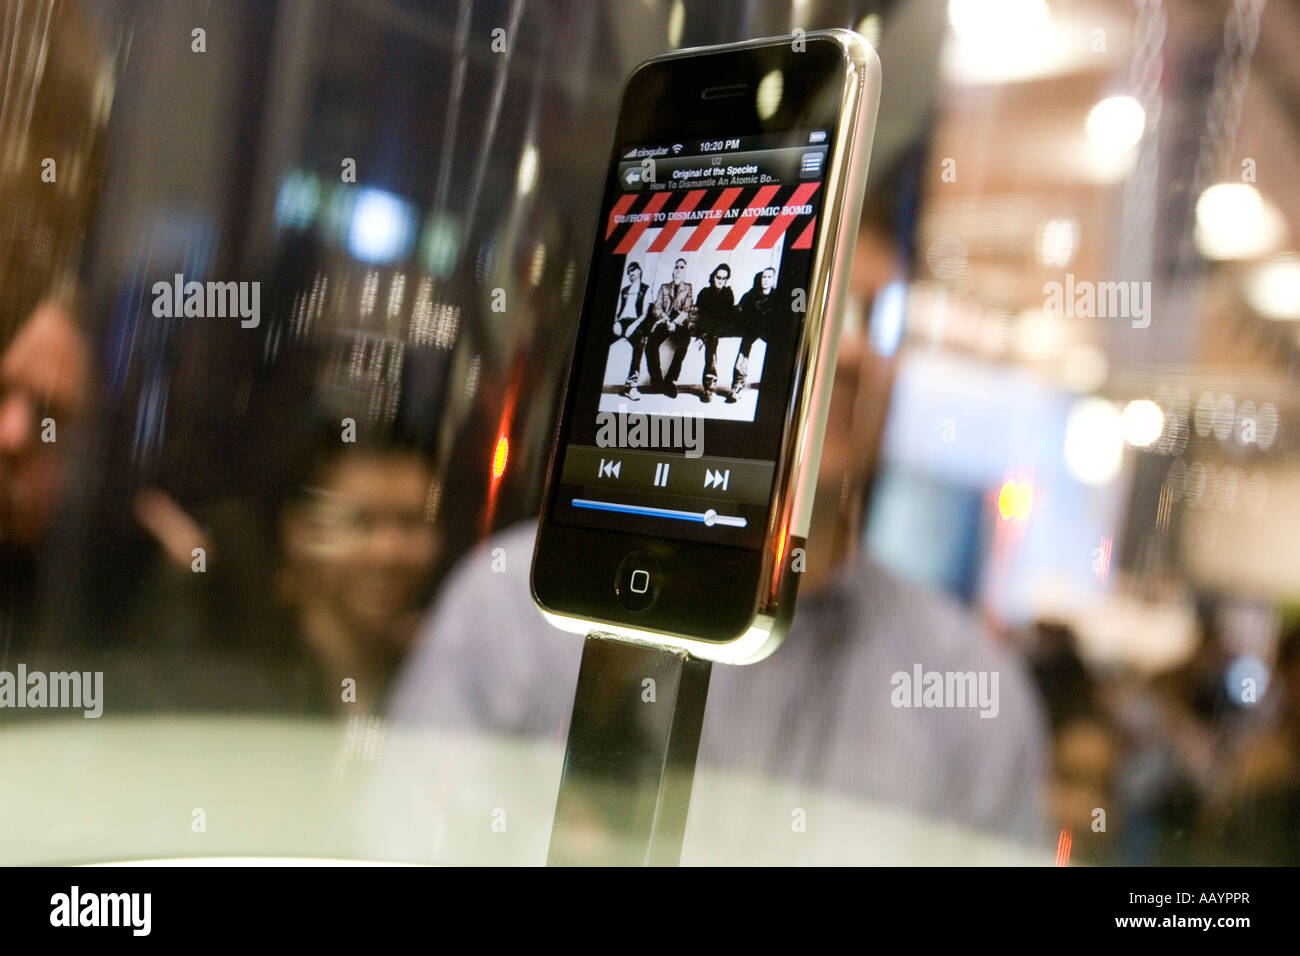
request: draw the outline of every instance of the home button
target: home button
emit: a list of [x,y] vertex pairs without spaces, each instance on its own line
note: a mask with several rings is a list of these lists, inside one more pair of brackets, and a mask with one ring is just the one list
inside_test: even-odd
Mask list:
[[663,571],[658,559],[648,551],[635,551],[624,558],[617,570],[615,580],[615,592],[621,604],[627,609],[633,611],[643,610],[652,605],[658,596],[663,580]]

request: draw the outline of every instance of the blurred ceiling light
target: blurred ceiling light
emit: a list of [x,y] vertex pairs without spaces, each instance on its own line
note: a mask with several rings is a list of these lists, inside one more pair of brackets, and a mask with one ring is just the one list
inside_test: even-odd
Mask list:
[[404,256],[409,249],[414,217],[407,203],[391,193],[370,187],[364,187],[357,192],[348,232],[347,245],[352,255],[362,261],[370,263],[391,262]]
[[529,273],[529,284],[534,287],[540,285],[544,274],[546,259],[546,247],[544,243],[540,242],[534,246]]
[[898,347],[905,324],[907,289],[904,281],[896,279],[888,283],[877,294],[872,303],[870,322],[869,341],[878,355],[888,356],[894,354]]
[[407,274],[399,272],[393,276],[390,283],[388,300],[385,311],[387,318],[391,319],[400,315],[404,299],[407,282]]
[[277,195],[275,217],[277,225],[282,227],[303,228],[311,224],[316,215],[321,199],[320,183],[313,174],[296,169],[288,175],[282,184]]
[[1014,328],[1013,347],[1020,356],[1031,361],[1041,361],[1050,359],[1062,352],[1065,344],[1065,329],[1063,321],[1048,315],[1041,309],[1025,309],[1018,314]]
[[517,173],[517,194],[523,196],[531,193],[536,183],[538,164],[538,150],[532,143],[526,145],[521,155]]
[[378,270],[372,269],[367,271],[363,279],[359,296],[359,308],[362,317],[372,315],[377,297],[380,277]]
[[1086,121],[1086,127],[1089,138],[1098,149],[1112,153],[1123,153],[1133,148],[1140,140],[1145,126],[1145,114],[1141,105],[1133,97],[1122,95],[1105,98],[1092,107]]
[[461,237],[459,222],[454,218],[444,213],[432,216],[425,228],[419,251],[420,261],[424,268],[436,278],[445,279],[453,273],[459,256]]
[[1202,437],[1213,435],[1220,440],[1226,440],[1233,431],[1236,420],[1237,406],[1235,397],[1229,393],[1217,394],[1210,392],[1203,392],[1198,400],[1193,413],[1193,423],[1197,434]]
[[1208,187],[1196,202],[1196,224],[1194,237],[1197,248],[1207,259],[1222,260],[1253,258],[1272,252],[1284,240],[1286,229],[1282,214],[1252,186],[1244,183],[1221,183]]
[[685,6],[683,0],[674,0],[669,16],[667,27],[667,37],[670,48],[676,48],[680,46],[684,26],[685,12]]
[[934,276],[942,280],[953,280],[966,271],[968,256],[966,246],[959,238],[952,236],[940,236],[930,243],[926,253],[927,262]]
[[1273,320],[1300,320],[1300,260],[1294,252],[1278,256],[1256,267],[1246,279],[1246,294],[1248,302],[1260,315]]
[[964,41],[1002,45],[1014,45],[1030,39],[1047,23],[1049,12],[1046,0],[949,0],[948,10],[949,20],[957,36]]
[[880,14],[872,13],[863,17],[857,27],[857,32],[874,47],[878,47],[881,39],[881,27]]
[[1267,450],[1271,447],[1276,438],[1279,423],[1277,408],[1272,402],[1265,402],[1259,407],[1255,443],[1259,448]]
[[1193,421],[1196,432],[1200,437],[1208,437],[1212,431],[1215,406],[1215,397],[1213,393],[1203,392],[1198,399],[1194,412]]
[[948,10],[952,31],[943,53],[942,71],[950,81],[960,85],[996,84],[1018,82],[1066,73],[1095,65],[1097,56],[1077,40],[1083,26],[1078,21],[1049,19],[1049,8],[1045,0],[950,0]]
[[1041,263],[1046,266],[1056,268],[1065,267],[1072,260],[1078,245],[1079,229],[1077,222],[1072,219],[1058,218],[1050,220],[1044,225],[1040,237],[1038,256]]
[[1081,393],[1093,392],[1104,384],[1109,374],[1109,364],[1103,351],[1092,343],[1080,343],[1068,347],[1062,357],[1060,369],[1060,378],[1068,388]]
[[561,300],[566,303],[571,300],[576,279],[576,262],[571,257],[566,263],[561,286]]
[[[481,374],[481,359],[480,355],[474,355],[470,362],[465,375],[464,386],[464,393],[466,398],[471,400],[476,396]],[[508,440],[505,449],[508,454]],[[501,466],[504,471],[504,459]],[[494,454],[494,469],[496,459]],[[497,449],[500,450],[500,442]]]
[[781,70],[773,70],[764,75],[758,85],[756,93],[756,108],[760,119],[767,120],[776,112],[780,105],[783,94],[783,74]]
[[1114,479],[1121,469],[1123,450],[1123,434],[1120,414],[1110,401],[1088,395],[1074,402],[1067,415],[1063,449],[1064,463],[1069,474],[1082,483],[1090,485],[1103,485]]
[[1124,438],[1130,444],[1136,447],[1146,448],[1155,443],[1162,433],[1165,421],[1164,414],[1159,405],[1148,399],[1129,401],[1123,411],[1121,421]]
[[1225,440],[1232,434],[1236,420],[1236,401],[1233,395],[1225,393],[1219,396],[1214,410],[1212,431],[1216,438],[1221,441]]

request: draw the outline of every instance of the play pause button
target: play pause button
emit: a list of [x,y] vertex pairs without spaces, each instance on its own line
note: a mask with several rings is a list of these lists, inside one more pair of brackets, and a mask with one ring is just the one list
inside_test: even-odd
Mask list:
[[725,491],[727,490],[730,477],[730,469],[715,471],[707,467],[703,485],[707,488]]

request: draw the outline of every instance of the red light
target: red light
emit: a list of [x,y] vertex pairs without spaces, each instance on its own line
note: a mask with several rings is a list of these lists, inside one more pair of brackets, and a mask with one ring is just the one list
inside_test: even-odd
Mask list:
[[1059,836],[1056,859],[1056,866],[1061,867],[1068,866],[1072,844],[1072,832],[1068,829],[1062,829]]
[[499,437],[495,450],[492,465],[492,475],[494,479],[499,479],[503,474],[506,468],[509,448],[508,438],[504,435]]

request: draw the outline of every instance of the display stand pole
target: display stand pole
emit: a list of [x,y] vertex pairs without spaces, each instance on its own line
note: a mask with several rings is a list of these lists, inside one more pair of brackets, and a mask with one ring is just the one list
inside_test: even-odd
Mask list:
[[548,856],[548,865],[675,865],[679,864],[712,664],[670,650],[625,643],[591,635],[586,639],[578,678]]

